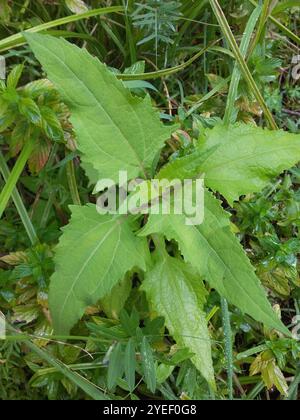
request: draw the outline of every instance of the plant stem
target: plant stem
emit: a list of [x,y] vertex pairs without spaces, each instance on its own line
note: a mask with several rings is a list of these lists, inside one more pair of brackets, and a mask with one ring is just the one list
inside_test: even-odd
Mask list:
[[154,243],[156,250],[156,252],[160,254],[162,256],[166,256],[167,254],[164,237],[162,235],[154,234],[152,235],[152,239]]
[[31,140],[27,141],[21,152],[9,177],[8,178],[6,183],[0,195],[0,220],[9,200],[15,188],[19,178],[25,166],[27,161],[30,156],[34,146],[34,142],[30,139]]
[[80,206],[81,202],[78,190],[77,185],[74,167],[74,164],[73,160],[71,160],[67,162],[66,166],[67,178],[70,191],[73,203]]
[[263,381],[259,381],[247,396],[245,399],[248,400],[254,400],[260,393],[265,387],[265,385]]
[[270,13],[271,0],[264,0],[263,5],[262,12],[260,18],[259,25],[252,43],[250,47],[248,57],[252,57],[251,56],[257,45],[261,42],[262,36],[264,32],[266,24],[268,20]]
[[229,399],[233,401],[233,364],[232,341],[232,333],[230,321],[230,317],[227,300],[221,296],[221,303],[223,323],[224,336],[225,340],[225,356],[227,364],[228,390],[229,388]]
[[[121,6],[114,6],[105,8],[93,9],[86,12],[65,17],[38,25],[25,31],[25,32],[34,33],[45,31],[54,27],[64,25],[84,19],[86,19],[94,16],[98,16],[110,13],[124,12],[124,8]],[[18,33],[4,39],[0,41],[0,52],[1,52],[26,44],[26,41],[22,33]]]
[[[38,237],[36,233],[35,229],[28,214],[21,197],[17,189],[18,188],[14,188],[12,192],[12,198],[16,207],[23,224],[30,240],[33,245],[38,242]],[[0,150],[0,172],[1,172],[5,182],[7,182],[10,176],[10,172],[3,155]]]
[[[274,24],[289,38],[291,39],[299,45],[300,45],[300,39],[297,35],[287,28],[284,25],[271,15],[268,16],[272,23]],[[249,0],[252,5],[257,6],[258,4],[257,2],[253,0]]]
[[[230,87],[229,89],[226,107],[224,118],[224,124],[228,126],[231,123],[235,123],[235,104],[238,94],[238,90],[239,84],[241,77],[241,73],[240,68],[236,62],[232,75]],[[258,19],[261,12],[261,8],[260,6],[255,9],[250,17],[245,30],[240,46],[240,50],[243,57],[245,58],[251,41],[251,37]]]
[[152,72],[143,73],[139,74],[117,74],[116,77],[124,81],[137,80],[147,80],[164,77],[174,74],[188,67],[200,57],[208,51],[219,42],[219,40],[211,42],[207,47],[202,49],[187,61],[177,66],[173,67]]
[[227,41],[231,49],[235,56],[236,61],[239,65],[244,78],[263,111],[268,122],[270,126],[273,130],[277,130],[278,128],[272,114],[268,108],[260,91],[254,80],[245,60],[240,50],[226,18],[222,9],[217,0],[210,0],[210,3],[216,17]]

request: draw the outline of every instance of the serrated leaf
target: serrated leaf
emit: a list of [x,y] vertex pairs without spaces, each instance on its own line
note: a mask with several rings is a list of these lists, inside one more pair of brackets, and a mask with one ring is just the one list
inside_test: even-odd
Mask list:
[[201,165],[201,169],[205,174],[205,181],[207,186],[221,193],[231,204],[242,195],[260,191],[274,177],[295,165],[300,159],[300,136],[282,131],[272,131],[250,125],[242,124],[238,124],[228,128],[223,126],[218,126],[211,130],[206,130],[205,135],[204,143],[201,147],[203,151],[209,150],[213,147],[217,146],[216,150],[210,155],[205,163]]
[[38,139],[36,143],[35,148],[28,161],[29,168],[32,174],[33,173],[37,173],[41,171],[46,164],[48,160],[51,150],[51,145],[49,141]]
[[40,313],[40,308],[38,305],[32,304],[27,304],[29,305],[16,306],[14,309],[14,313],[12,317],[12,321],[15,322],[23,322],[27,324],[28,324],[35,320],[39,317]]
[[54,141],[59,142],[64,140],[64,134],[59,120],[57,116],[53,110],[51,108],[47,107],[42,107],[41,110],[42,122],[42,126],[45,133],[48,138]]
[[205,130],[204,134],[200,139],[199,147],[192,154],[168,164],[161,171],[161,176],[169,178],[177,174],[176,178],[188,178],[203,172],[206,186],[221,193],[227,200],[231,204],[242,195],[262,190],[272,178],[295,165],[300,159],[300,135],[292,134],[281,130],[275,131],[264,129],[248,124],[248,125],[240,123],[229,127],[219,125],[211,129]]
[[211,149],[204,151],[197,149],[192,153],[183,157],[174,160],[163,167],[159,172],[157,176],[158,179],[166,179],[170,180],[177,179],[188,179],[195,178],[200,175],[201,169],[201,164],[203,164],[214,151],[217,147],[212,147]]
[[18,64],[20,65],[15,66],[9,74],[7,78],[7,87],[11,89],[15,89],[17,86],[21,77],[24,67],[24,65],[22,64]]
[[37,99],[39,96],[49,94],[54,95],[56,91],[54,85],[47,79],[40,79],[29,83],[25,85],[22,89],[23,93],[24,92],[25,96],[29,96],[33,99]]
[[176,240],[186,261],[196,268],[204,279],[224,297],[230,302],[258,321],[285,334],[291,335],[278,318],[267,299],[265,292],[258,279],[251,264],[237,239],[230,229],[230,215],[223,210],[218,200],[206,190],[205,195],[204,222],[197,226],[189,226],[185,224],[185,215],[150,215],[148,223],[140,234],[147,235],[155,233],[162,233],[170,240]]
[[[33,51],[48,74],[49,79],[53,82],[60,92],[64,101],[68,106],[72,115],[71,120],[78,138],[78,148],[83,154],[82,160],[84,165],[93,181],[106,177],[118,181],[118,170],[128,170],[128,178],[134,178],[140,176],[146,176],[158,151],[174,130],[170,127],[164,127],[159,120],[159,115],[153,110],[149,96],[143,99],[133,96],[107,67],[89,54],[85,49],[80,49],[64,40],[35,34],[25,34],[27,39]],[[94,170],[90,170],[91,164]]]
[[12,157],[16,156],[19,153],[23,146],[25,142],[29,140],[31,134],[31,130],[30,123],[25,119],[19,119],[16,123],[16,124],[12,132],[10,141],[9,145],[10,149],[10,153]]
[[100,216],[96,210],[96,206],[90,204],[83,207],[71,205],[72,217],[69,225],[65,228],[56,251],[56,271],[52,278],[50,286],[49,302],[55,330],[60,334],[68,333],[70,329],[83,314],[86,307],[94,304],[109,293],[113,287],[123,278],[126,273],[135,267],[145,270],[146,242],[142,241],[132,233],[130,218],[116,217],[110,215]]
[[40,124],[41,120],[41,115],[40,110],[38,106],[31,98],[27,97],[21,97],[19,102],[18,104],[20,113],[30,122],[36,125]]
[[11,126],[15,119],[15,115],[14,114],[6,105],[6,104],[1,102],[0,105],[0,133],[4,132],[9,126]]
[[146,274],[146,278],[142,284],[142,288],[146,293],[151,305],[156,312],[165,318],[165,323],[170,333],[175,339],[180,346],[188,348],[194,354],[191,359],[197,368],[212,387],[214,387],[214,374],[211,355],[211,344],[203,307],[205,299],[207,293],[199,276],[190,266],[174,258],[165,255],[160,257],[152,270]]

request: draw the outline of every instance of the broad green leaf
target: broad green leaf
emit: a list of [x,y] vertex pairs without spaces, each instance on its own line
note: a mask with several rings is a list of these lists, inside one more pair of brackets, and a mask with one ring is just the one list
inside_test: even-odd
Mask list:
[[205,133],[204,145],[203,148],[208,150],[217,145],[218,147],[215,152],[207,159],[206,163],[202,165],[202,169],[205,174],[206,183],[209,187],[222,193],[227,200],[231,203],[242,195],[260,191],[274,177],[293,166],[300,161],[300,136],[282,131],[271,131],[250,125],[241,124],[237,124],[228,129],[222,126],[215,127],[214,129]]
[[216,149],[216,147],[212,147],[211,149],[203,151],[199,147],[192,153],[183,157],[174,160],[163,167],[159,172],[157,176],[158,179],[166,179],[170,180],[177,179],[186,179],[195,178],[200,175],[201,171],[201,165],[205,163],[208,158]]
[[[69,108],[72,115],[71,119],[78,139],[78,147],[83,155],[82,160],[85,168],[94,181],[105,177],[118,181],[118,170],[127,170],[129,179],[141,176],[146,177],[158,151],[169,137],[174,128],[163,126],[156,111],[152,107],[150,98],[141,99],[133,96],[107,67],[89,54],[85,49],[80,49],[64,40],[52,37],[34,34],[25,34],[27,39],[33,51],[43,66],[50,80],[55,84]],[[94,170],[90,169],[91,164]]]
[[67,334],[70,329],[83,314],[86,307],[94,304],[109,293],[113,287],[122,279],[127,272],[135,267],[145,270],[145,261],[146,243],[135,236],[132,232],[129,218],[114,217],[110,215],[100,216],[97,212],[95,206],[90,204],[84,207],[76,206],[71,206],[72,216],[70,224],[66,227],[58,245],[55,259],[56,265],[56,271],[53,276],[50,286],[50,306],[55,330],[59,334]]
[[152,271],[148,272],[142,286],[152,307],[157,313],[165,318],[165,323],[170,333],[181,347],[186,347],[193,353],[192,360],[197,368],[212,387],[214,387],[214,373],[212,365],[211,352],[211,344],[203,307],[206,295],[206,291],[200,278],[190,266],[181,261],[166,255],[159,258]]
[[[227,127],[221,125],[205,130],[204,134],[200,139],[199,148],[192,154],[171,163],[162,170],[163,175],[168,178],[177,172],[177,177],[186,177],[193,176],[197,173],[204,173],[205,184],[210,188],[221,193],[231,204],[242,195],[260,191],[274,177],[293,166],[300,161],[300,135],[291,134],[280,130],[276,131],[265,130],[256,126],[243,124],[238,124]],[[202,158],[208,153],[205,160]]]
[[260,191],[274,177],[293,166],[300,161],[300,136],[282,131],[271,131],[250,125],[242,124],[238,124],[227,128],[223,126],[218,126],[211,130],[205,131],[203,150],[209,150],[213,147],[217,146],[215,152],[210,155],[205,163],[201,165],[201,169],[205,173],[206,185],[211,188],[220,192],[231,204],[242,195]]
[[148,223],[140,234],[147,235],[155,233],[163,233],[169,240],[173,239],[177,241],[185,260],[198,270],[201,275],[227,300],[258,321],[289,335],[291,335],[278,318],[271,306],[250,262],[244,252],[242,247],[230,229],[230,223],[229,214],[222,209],[219,201],[206,190],[205,197],[205,203],[204,222],[197,226],[189,226],[185,224],[185,215],[150,215]]

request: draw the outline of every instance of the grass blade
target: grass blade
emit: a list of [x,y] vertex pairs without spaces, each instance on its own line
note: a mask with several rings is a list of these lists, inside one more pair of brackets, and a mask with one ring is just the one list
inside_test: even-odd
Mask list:
[[[235,102],[237,98],[239,82],[240,82],[241,76],[240,68],[236,62],[232,75],[231,82],[228,95],[225,114],[224,119],[224,124],[228,125],[235,122],[234,114]],[[253,12],[248,22],[241,42],[240,49],[241,54],[245,58],[251,41],[251,37],[258,19],[262,9],[259,5]]]
[[[273,16],[271,15],[270,14],[269,18],[272,22],[274,24],[289,38],[291,39],[299,45],[300,45],[300,39],[297,35],[287,28]],[[255,0],[249,0],[256,8],[258,4],[257,3]]]
[[222,297],[221,302],[223,322],[223,326],[225,341],[225,355],[227,366],[227,375],[229,396],[229,400],[233,400],[233,363],[232,340],[232,333],[230,321],[230,317],[227,300]]
[[33,149],[34,145],[33,140],[29,140],[25,145],[9,177],[8,178],[6,183],[0,195],[0,220],[9,200],[15,188],[19,178]]
[[267,22],[268,22],[268,18],[270,14],[271,10],[270,11],[271,5],[271,1],[273,0],[267,0],[263,2],[262,11],[260,18],[259,25],[252,43],[249,52],[248,56],[250,57],[258,44],[261,43]]
[[[21,197],[17,189],[18,188],[14,188],[11,195],[20,217],[30,240],[33,245],[38,242],[38,238],[30,218],[24,205]],[[0,150],[0,172],[1,172],[5,182],[7,182],[10,176],[10,172],[3,155]]]
[[[65,17],[38,25],[25,31],[26,32],[41,32],[59,26],[64,25],[84,19],[96,16],[112,13],[123,12],[124,8],[121,6],[114,6],[105,8],[93,9],[86,12]],[[26,44],[25,37],[24,39],[23,33],[19,33],[4,39],[0,41],[0,52],[6,51],[12,48]]]
[[244,78],[263,111],[268,122],[271,128],[275,130],[278,128],[272,114],[268,108],[260,91],[255,82],[243,56],[234,37],[227,20],[222,9],[217,0],[210,0],[210,3],[216,17],[227,41],[232,51],[244,77]]
[[287,400],[297,400],[298,398],[298,390],[300,382],[300,366],[299,366],[295,377],[293,381],[290,386],[288,395]]
[[177,66],[173,67],[152,72],[137,74],[117,74],[116,77],[120,79],[125,81],[132,80],[146,80],[159,78],[168,76],[183,70],[189,66],[193,63],[200,57],[215,45],[219,40],[213,42],[206,47],[202,49],[195,55],[185,62]]

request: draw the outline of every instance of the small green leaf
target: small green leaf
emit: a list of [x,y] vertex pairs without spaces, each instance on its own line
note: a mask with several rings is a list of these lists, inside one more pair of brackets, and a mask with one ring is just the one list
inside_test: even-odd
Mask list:
[[18,104],[20,113],[30,122],[35,125],[39,125],[41,122],[42,117],[41,116],[40,110],[38,106],[31,98],[27,97],[21,97],[19,102]]
[[9,147],[10,145],[10,150],[11,156],[16,156],[22,148],[24,144],[28,139],[29,141],[30,133],[30,124],[24,119],[19,119],[16,124],[12,132]]
[[136,331],[139,326],[140,321],[138,312],[134,309],[133,310],[131,315],[129,316],[126,310],[124,308],[120,313],[120,321],[122,326],[129,336],[133,336],[132,337],[136,335]]
[[242,124],[238,124],[229,127],[217,126],[211,130],[206,130],[203,136],[200,140],[200,148],[202,152],[209,151],[215,148],[212,154],[210,154],[205,162],[199,162],[199,167],[205,175],[205,182],[208,187],[221,193],[231,204],[241,196],[250,193],[257,192],[263,189],[271,179],[280,174],[285,170],[290,168],[300,161],[300,135],[291,134],[280,130],[276,131],[271,131],[250,125]]
[[14,114],[9,108],[5,106],[3,108],[1,105],[0,114],[0,133],[4,131],[12,125],[15,119],[15,115]]
[[156,387],[156,372],[153,354],[152,349],[148,341],[147,337],[143,336],[140,346],[141,353],[142,365],[144,375],[146,384],[149,390],[153,393],[155,393]]
[[124,360],[123,347],[121,343],[117,343],[115,347],[113,349],[110,355],[109,360],[109,364],[107,378],[107,384],[109,389],[112,390],[116,385],[118,379],[122,377],[124,370]]
[[125,353],[125,376],[128,387],[131,393],[132,392],[133,392],[135,388],[135,380],[136,358],[136,346],[134,338],[130,338],[126,346]]
[[174,370],[176,366],[168,365],[162,363],[157,367],[156,372],[157,383],[160,384],[164,383],[170,376]]
[[24,65],[22,64],[15,66],[9,74],[7,78],[7,87],[10,89],[15,89],[18,85],[20,79],[24,68]]
[[58,118],[55,113],[51,108],[47,107],[42,107],[41,110],[42,122],[42,126],[45,133],[48,138],[56,142],[62,142],[64,139],[64,133]]

